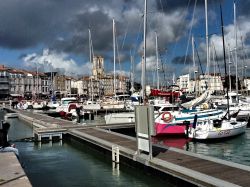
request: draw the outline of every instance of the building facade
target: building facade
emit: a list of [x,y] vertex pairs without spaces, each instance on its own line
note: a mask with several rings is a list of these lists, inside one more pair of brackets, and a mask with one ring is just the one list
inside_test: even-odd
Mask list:
[[9,96],[10,92],[10,86],[9,73],[8,69],[3,66],[5,65],[0,65],[0,98],[5,98]]

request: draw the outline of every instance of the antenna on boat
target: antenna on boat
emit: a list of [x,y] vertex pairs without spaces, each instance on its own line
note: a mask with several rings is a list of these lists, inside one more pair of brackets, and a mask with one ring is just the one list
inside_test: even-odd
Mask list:
[[227,109],[228,119],[230,118],[229,107],[229,103],[228,88],[228,84],[226,80],[227,75],[226,60],[225,48],[224,33],[224,27],[223,23],[222,8],[220,3],[220,7],[221,21],[221,30],[222,34],[223,46],[223,57],[224,63],[225,77],[226,85],[225,83],[226,87],[227,103]]

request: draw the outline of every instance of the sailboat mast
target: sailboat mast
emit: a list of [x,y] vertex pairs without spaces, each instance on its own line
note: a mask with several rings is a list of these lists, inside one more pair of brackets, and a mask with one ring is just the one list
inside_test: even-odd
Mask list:
[[230,56],[230,52],[231,48],[230,50],[230,45],[228,45],[228,59],[229,63],[228,61],[229,65],[229,91],[231,92],[232,91],[231,84],[231,76],[230,69],[231,61]]
[[114,60],[113,58],[114,66],[114,81],[113,79],[114,83],[113,81],[114,86],[114,90],[112,91],[114,91],[114,95],[116,95],[116,78],[115,74],[116,76],[115,68],[116,70],[115,64],[116,66],[116,50],[114,49],[116,49],[115,34],[115,21],[113,18],[113,56]]
[[91,33],[90,29],[88,29],[89,33],[89,62],[92,63],[92,58],[91,45]]
[[207,5],[207,0],[205,0],[205,19],[206,33],[206,51],[207,65],[207,74],[209,74],[209,45],[208,30],[208,20]]
[[[225,78],[225,82],[226,80],[227,75],[226,60],[225,46],[224,35],[224,26],[223,22],[222,9],[220,4],[221,21],[221,30],[222,34],[223,46],[223,56],[224,62]],[[227,109],[228,119],[230,118],[229,107],[229,103],[228,88],[228,83],[226,83],[226,87],[227,103]]]
[[[91,33],[90,29],[88,29],[89,33],[89,60],[91,64],[92,62],[92,69],[96,68],[94,67],[94,63],[92,61],[92,46],[91,37]],[[91,83],[91,101],[93,101],[93,83],[92,79],[93,75],[93,71],[92,70]]]
[[196,65],[195,60],[195,56],[194,43],[194,38],[192,34],[192,56],[193,64],[194,78],[195,78],[196,74],[195,76],[196,67],[195,69]]
[[157,66],[156,64],[157,70],[157,88],[159,91],[159,61],[158,46],[158,37],[157,32],[155,32],[156,42],[156,60]]
[[134,92],[134,59],[131,53],[131,50],[130,52],[131,60],[130,75],[131,89],[130,90],[133,95]]
[[195,85],[194,83],[194,88],[196,99],[197,97],[198,86],[196,85],[198,85],[197,82],[197,75],[198,71],[196,70],[195,55],[195,47],[194,38],[192,35],[192,51],[193,65],[194,77]]
[[234,0],[234,33],[235,37],[234,35],[235,39],[235,63],[236,71],[235,69],[236,73],[236,87],[237,101],[238,103],[238,67],[237,52],[237,30],[236,15],[236,4]]
[[142,97],[144,101],[144,104],[146,104],[145,97],[146,99],[146,85],[145,81],[146,65],[146,36],[147,30],[146,26],[147,18],[147,0],[145,0],[144,9],[144,34],[143,32],[144,36],[144,43],[143,54],[142,69]]

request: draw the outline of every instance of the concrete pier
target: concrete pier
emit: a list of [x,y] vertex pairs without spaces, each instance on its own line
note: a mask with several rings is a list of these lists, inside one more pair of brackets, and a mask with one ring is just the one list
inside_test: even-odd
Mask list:
[[22,187],[30,187],[32,186],[24,171],[19,162],[17,158],[14,153],[9,153],[5,152],[7,153],[0,153],[0,186],[3,187],[15,187],[13,186]]

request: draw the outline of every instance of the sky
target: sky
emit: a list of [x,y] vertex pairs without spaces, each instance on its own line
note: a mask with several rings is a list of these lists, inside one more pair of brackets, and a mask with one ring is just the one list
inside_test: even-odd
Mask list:
[[[131,56],[134,60],[135,79],[140,82],[141,63],[143,51],[143,22],[144,0],[24,0],[10,0],[6,1],[0,0],[0,63],[10,67],[42,71],[58,71],[72,76],[91,75],[92,65],[89,61],[89,31],[90,29],[94,55],[104,56],[105,72],[113,73],[113,29],[112,20],[115,19],[116,53],[116,72],[129,76],[131,71]],[[208,70],[206,56],[205,23],[205,15],[204,0],[148,0],[147,21],[147,53],[146,58],[147,82],[156,83],[156,34],[158,38],[159,69],[161,82],[171,82],[173,74],[177,77],[182,74],[193,72],[196,68],[200,73],[199,58],[204,72]],[[209,70],[214,72],[223,71],[223,50],[221,33],[220,6],[221,2],[224,23],[225,41],[227,48],[226,54],[231,54],[231,61],[235,62],[234,50],[236,45],[234,34],[234,25],[233,0],[208,0],[208,30],[210,50],[210,61]],[[250,68],[249,59],[250,15],[250,0],[236,0],[237,25],[238,67],[243,76],[243,70],[247,73]],[[195,65],[193,65],[191,39],[193,34],[196,46]],[[235,65],[230,69],[233,73]]]

